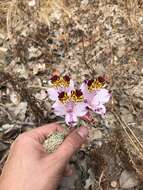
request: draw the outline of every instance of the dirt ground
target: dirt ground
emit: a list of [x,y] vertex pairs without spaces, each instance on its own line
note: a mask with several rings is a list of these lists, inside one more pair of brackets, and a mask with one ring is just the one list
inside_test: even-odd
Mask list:
[[100,75],[105,75],[107,80],[107,88],[112,92],[112,98],[107,106],[106,118],[102,119],[95,114],[95,123],[90,125],[90,133],[88,142],[75,156],[71,162],[76,171],[74,176],[64,179],[59,189],[62,190],[122,190],[126,189],[133,190],[143,190],[143,101],[143,0],[63,0],[35,0],[34,6],[30,6],[32,1],[12,0],[0,0],[0,173],[6,160],[9,150],[11,144],[16,137],[23,132],[47,123],[61,120],[51,112],[51,103],[47,96],[48,80],[55,74],[68,74],[79,83],[88,78],[94,78]]

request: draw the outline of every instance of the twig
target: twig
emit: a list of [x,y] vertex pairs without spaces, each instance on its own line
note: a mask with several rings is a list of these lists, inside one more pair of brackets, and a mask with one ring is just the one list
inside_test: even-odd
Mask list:
[[[120,116],[117,115],[116,112],[112,111],[112,113],[113,113],[115,117],[121,125],[121,126],[124,130],[127,136],[131,142],[134,147],[138,152],[141,156],[142,160],[143,158],[143,153],[142,152],[143,150],[140,151],[140,149],[141,147],[141,150],[143,146],[133,132],[124,122],[120,117]],[[134,141],[131,136],[130,134],[129,136],[129,132],[126,130],[128,129],[132,135],[134,139]],[[140,146],[140,148],[135,144],[138,143]],[[136,143],[134,142],[135,140],[136,142]]]
[[94,78],[94,74],[95,70],[93,68],[91,69],[86,60],[86,54],[84,42],[84,34],[82,34],[82,44],[83,54],[82,59],[83,57],[83,62],[86,66],[90,73],[93,78]]
[[104,170],[103,170],[99,178],[99,183],[98,181],[99,185],[99,186],[101,189],[102,190],[104,189],[101,187],[102,178],[104,177]]

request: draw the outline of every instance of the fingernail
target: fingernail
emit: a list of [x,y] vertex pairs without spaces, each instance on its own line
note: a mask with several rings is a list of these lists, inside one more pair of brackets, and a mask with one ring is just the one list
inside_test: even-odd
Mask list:
[[80,127],[77,132],[82,138],[84,138],[88,136],[88,129],[85,127]]

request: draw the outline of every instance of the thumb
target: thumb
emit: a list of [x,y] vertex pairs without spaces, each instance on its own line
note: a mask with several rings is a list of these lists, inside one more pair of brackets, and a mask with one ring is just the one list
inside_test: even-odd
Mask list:
[[64,161],[68,161],[77,150],[79,149],[86,139],[86,138],[88,135],[88,131],[87,127],[82,126],[82,127],[79,128],[75,130],[70,134],[66,138],[62,144],[58,149],[57,152],[63,160]]

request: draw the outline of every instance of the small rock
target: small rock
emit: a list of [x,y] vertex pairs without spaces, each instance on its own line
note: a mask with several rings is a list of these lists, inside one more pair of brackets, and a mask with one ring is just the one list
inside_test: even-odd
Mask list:
[[111,184],[111,185],[112,188],[116,188],[117,186],[117,182],[116,181],[112,181]]
[[89,2],[89,0],[82,0],[81,5],[87,6]]
[[47,94],[45,90],[41,90],[40,92],[35,94],[35,97],[40,100],[44,100],[47,96]]
[[20,102],[20,97],[17,93],[13,91],[10,95],[10,99],[13,104],[18,105]]
[[142,26],[143,24],[143,16],[140,16],[138,19],[139,22]]
[[36,64],[33,68],[33,74],[35,75],[39,73],[40,72],[44,72],[46,68],[46,66],[43,62],[43,64],[38,63],[40,64]]
[[124,189],[130,189],[138,185],[139,183],[138,179],[136,177],[134,172],[130,172],[126,170],[124,170],[121,175],[119,180],[120,184],[120,187]]
[[85,190],[86,190],[90,189],[93,185],[93,179],[92,179],[89,177],[86,181],[86,183],[84,187]]
[[[28,72],[25,66],[26,65],[20,64],[22,65],[19,65],[15,68],[16,72],[16,73],[20,75],[20,77],[27,79],[28,77]],[[13,66],[14,66],[14,65],[13,64]]]
[[119,48],[118,53],[118,57],[122,57],[125,53],[125,47],[123,46]]
[[5,131],[6,130],[8,130],[14,128],[16,126],[13,124],[4,124],[1,129]]
[[34,7],[36,5],[36,1],[34,0],[32,0],[28,2],[28,4],[30,7]]
[[41,56],[42,53],[39,49],[32,46],[33,47],[31,47],[28,49],[29,53],[29,60],[36,58],[39,58],[37,57]]
[[7,48],[1,47],[0,46],[0,50],[2,53],[6,53],[7,52]]

